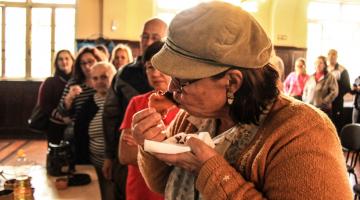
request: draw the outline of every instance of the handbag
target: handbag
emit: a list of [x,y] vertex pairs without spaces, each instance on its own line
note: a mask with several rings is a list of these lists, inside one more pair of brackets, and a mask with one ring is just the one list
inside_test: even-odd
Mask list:
[[40,105],[36,105],[33,110],[29,119],[28,120],[28,124],[31,129],[38,131],[44,131],[47,129],[49,122],[49,115],[42,109]]

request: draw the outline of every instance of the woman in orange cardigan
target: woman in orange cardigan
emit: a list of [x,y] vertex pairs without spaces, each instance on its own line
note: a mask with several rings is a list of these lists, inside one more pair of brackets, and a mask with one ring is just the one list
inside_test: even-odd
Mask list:
[[279,75],[270,62],[272,44],[265,32],[251,15],[239,8],[226,3],[212,2],[202,4],[180,13],[174,18],[169,27],[169,33],[164,48],[152,58],[153,66],[172,77],[169,88],[178,104],[184,111],[178,114],[173,124],[167,130],[158,125],[162,117],[153,109],[145,109],[134,115],[132,126],[133,134],[138,144],[144,144],[144,139],[159,141],[181,132],[190,133],[209,132],[216,147],[212,148],[200,140],[193,137],[189,138],[186,143],[190,148],[190,152],[172,154],[148,153],[140,145],[140,153],[138,157],[138,163],[145,180],[152,190],[164,193],[166,199],[231,199],[235,200],[252,199],[353,199],[345,166],[345,162],[335,128],[327,116],[316,108],[280,94],[277,85]]

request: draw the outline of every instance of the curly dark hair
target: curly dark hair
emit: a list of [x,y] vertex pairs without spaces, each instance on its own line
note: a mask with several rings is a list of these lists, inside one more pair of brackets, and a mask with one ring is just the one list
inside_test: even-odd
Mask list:
[[[231,68],[241,71],[243,78],[243,82],[240,88],[235,92],[234,97],[234,101],[232,105],[230,105],[230,115],[232,119],[236,122],[248,124],[252,123],[258,125],[260,116],[263,112],[263,111],[270,102],[276,99],[280,93],[278,87],[279,75],[276,69],[275,69],[269,64],[268,64],[262,68],[257,69]],[[226,71],[212,77],[216,79],[223,77],[225,75]]]
[[75,60],[74,67],[73,79],[75,83],[79,84],[84,82],[86,77],[85,76],[81,68],[81,58],[85,53],[89,53],[93,55],[97,61],[98,62],[103,61],[107,61],[106,55],[96,48],[94,47],[89,46],[85,46],[79,50],[78,55],[77,55]]

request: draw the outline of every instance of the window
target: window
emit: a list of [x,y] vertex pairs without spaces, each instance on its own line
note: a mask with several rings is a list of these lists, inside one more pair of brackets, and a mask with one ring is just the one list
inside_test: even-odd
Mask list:
[[[179,12],[185,9],[195,6],[200,3],[203,2],[207,2],[212,1],[214,0],[180,0],[182,1],[176,0],[156,0],[156,9],[157,17],[163,20],[169,24],[173,17]],[[221,1],[230,3],[235,5],[240,6],[245,10],[249,11],[250,12],[257,12],[258,2],[259,1],[254,0],[250,0],[242,2],[238,0],[221,0]]]
[[351,83],[360,75],[360,70],[357,59],[360,49],[360,3],[333,2],[315,1],[309,2],[308,11],[308,29],[307,54],[308,70],[310,73],[314,73],[314,63],[317,56],[322,55],[327,56],[328,49],[336,49],[338,52],[338,62],[346,67],[349,73]]
[[61,49],[67,49],[74,53],[75,45],[75,0],[12,0],[0,1],[3,7],[0,7],[0,24],[5,23],[1,26],[0,37],[0,41],[3,51],[0,55],[0,74],[2,78],[11,79],[18,78],[22,79],[43,78],[50,76],[53,70],[52,61],[57,51]]

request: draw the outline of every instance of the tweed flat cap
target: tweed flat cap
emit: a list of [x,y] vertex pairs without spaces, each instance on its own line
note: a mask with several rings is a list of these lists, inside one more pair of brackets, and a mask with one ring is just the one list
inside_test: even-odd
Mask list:
[[170,24],[167,38],[163,47],[152,59],[152,63],[156,68],[164,73],[174,77],[186,79],[195,79],[208,77],[223,72],[231,67],[248,68],[260,68],[269,63],[272,49],[272,44],[265,32],[255,19],[247,12],[238,7],[227,3],[219,2],[211,2],[209,3],[202,3],[195,7],[183,11],[176,15]]

